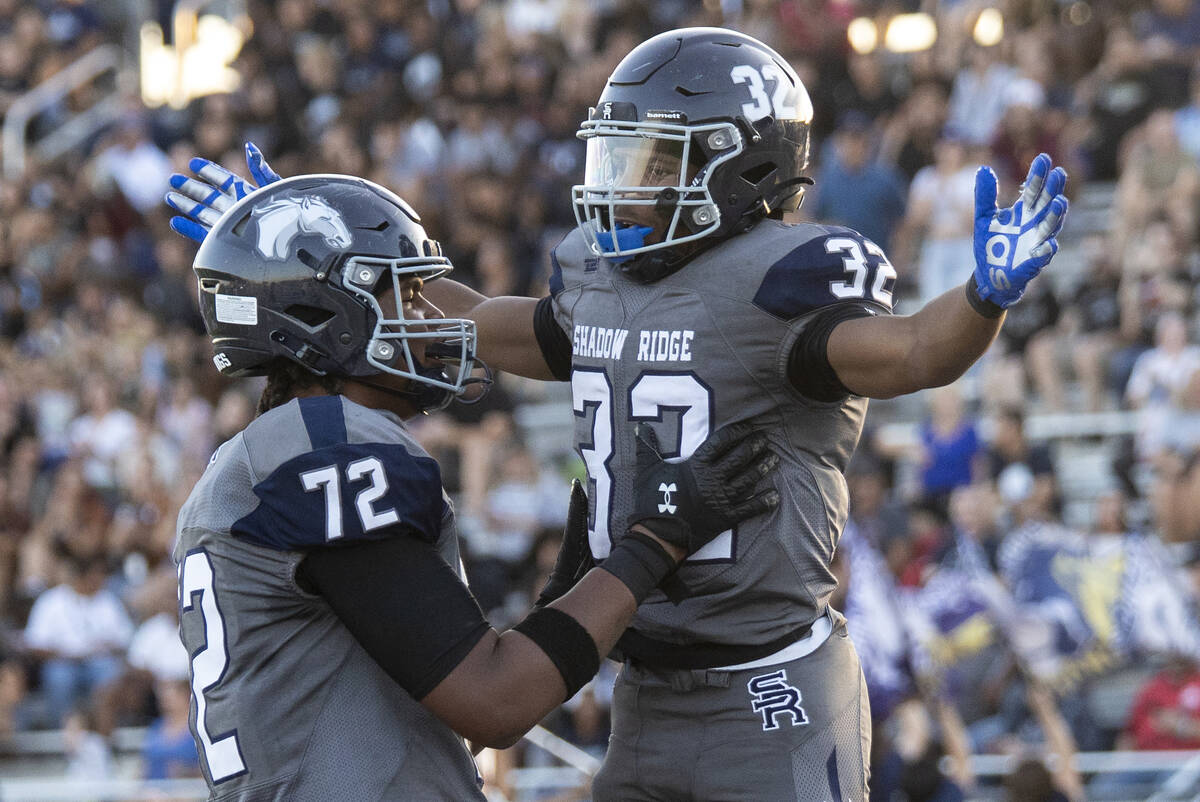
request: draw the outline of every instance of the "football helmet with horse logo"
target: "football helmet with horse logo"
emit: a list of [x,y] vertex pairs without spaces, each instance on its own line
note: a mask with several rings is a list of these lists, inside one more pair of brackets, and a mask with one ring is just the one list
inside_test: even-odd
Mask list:
[[338,211],[320,196],[306,196],[302,198],[285,198],[255,209],[252,214],[258,224],[258,236],[257,249],[262,256],[269,259],[285,259],[289,256],[292,243],[300,235],[321,235],[330,248],[348,248],[352,242],[350,232]]
[[[199,283],[201,313],[214,346],[214,363],[225,376],[264,375],[272,361],[283,356],[317,374],[359,379],[387,372],[412,380],[410,395],[421,410],[442,407],[475,381],[475,329],[473,321],[456,318],[405,320],[400,282],[411,275],[429,282],[453,270],[438,243],[427,236],[415,211],[397,195],[365,179],[335,175],[303,175],[275,182],[243,198],[223,213],[197,252],[193,267]],[[416,358],[410,344],[424,341],[425,363]]]

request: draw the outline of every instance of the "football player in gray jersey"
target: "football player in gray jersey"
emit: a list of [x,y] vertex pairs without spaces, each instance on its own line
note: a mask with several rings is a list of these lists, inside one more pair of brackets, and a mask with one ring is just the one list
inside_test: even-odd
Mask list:
[[[634,426],[653,429],[667,461],[685,458],[713,431],[735,422],[765,433],[782,462],[771,480],[783,501],[771,514],[724,530],[646,600],[613,653],[625,662],[615,693],[613,735],[593,792],[597,800],[837,800],[867,797],[870,714],[859,665],[841,616],[828,606],[835,582],[830,566],[848,512],[844,470],[860,435],[868,398],[887,398],[953,382],[986,350],[1027,285],[1051,260],[1067,209],[1064,172],[1043,155],[1036,158],[1014,205],[998,209],[996,175],[984,166],[976,177],[974,269],[963,288],[946,293],[909,317],[891,314],[896,273],[879,246],[849,228],[781,221],[799,206],[805,186],[812,107],[807,92],[789,64],[763,43],[734,31],[695,27],[663,33],[638,46],[619,64],[578,135],[587,142],[586,176],[571,198],[579,224],[552,253],[551,295],[542,299],[488,298],[451,281],[430,289],[439,305],[475,322],[481,337],[479,352],[492,365],[524,376],[572,382],[577,449],[588,468],[590,556],[604,565],[621,545],[639,481]],[[253,186],[203,161],[193,167],[207,183],[174,176],[175,230],[201,240],[220,210]],[[271,180],[257,151],[249,150],[249,166],[259,183]]]
[[[476,335],[471,321],[444,316],[423,297],[423,286],[450,271],[450,264],[401,198],[360,178],[322,175],[285,179],[234,204],[215,226],[195,258],[202,314],[214,346],[214,365],[227,376],[268,375],[257,419],[219,448],[180,512],[174,554],[179,572],[181,637],[191,656],[192,728],[213,800],[335,800],[483,800],[484,794],[464,737],[481,746],[508,746],[591,678],[643,599],[687,557],[732,525],[773,508],[779,499],[766,477],[778,460],[752,426],[718,431],[684,463],[663,461],[650,429],[637,438],[639,488],[625,532],[602,567],[585,572],[586,498],[578,490],[559,562],[533,613],[503,635],[489,627],[464,580],[452,507],[441,485],[438,465],[408,433],[404,419],[445,404],[474,382]],[[659,486],[671,488],[671,509],[663,508]]]

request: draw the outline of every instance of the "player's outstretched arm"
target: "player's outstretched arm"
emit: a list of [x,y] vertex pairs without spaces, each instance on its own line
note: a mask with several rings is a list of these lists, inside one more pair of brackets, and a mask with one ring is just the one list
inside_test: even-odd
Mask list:
[[469,318],[475,322],[478,334],[476,356],[491,367],[528,378],[543,380],[555,380],[555,373],[548,365],[535,328],[535,315],[540,299],[512,296],[499,296],[491,299],[458,282],[444,278],[429,283],[423,290],[423,295],[448,316]]
[[[741,425],[719,429],[684,462],[668,463],[662,458],[648,429],[638,433],[638,489],[627,533],[615,545],[602,566],[591,570],[569,591],[546,607],[538,608],[512,630],[499,634],[490,629],[466,656],[421,702],[442,720],[474,743],[497,747],[507,747],[590,679],[630,622],[639,602],[676,569],[677,563],[736,522],[764,513],[778,504],[777,491],[756,489],[778,464],[778,456],[769,450],[765,436]],[[670,508],[663,504],[659,484],[673,485]]]
[[1005,310],[1019,300],[1026,288],[1058,251],[1057,238],[1069,207],[1063,192],[1067,177],[1061,167],[1053,167],[1050,157],[1043,153],[1034,160],[1017,202],[1009,208],[997,209],[997,180],[991,168],[983,167],[976,173],[974,246],[976,267],[965,288],[948,291],[911,316],[852,318],[832,329],[827,346],[829,363],[844,386],[854,394],[883,399],[953,382],[985,352],[1002,326]]

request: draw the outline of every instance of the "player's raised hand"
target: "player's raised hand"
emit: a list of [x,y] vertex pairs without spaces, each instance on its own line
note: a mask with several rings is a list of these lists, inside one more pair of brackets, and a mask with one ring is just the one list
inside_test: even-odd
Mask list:
[[634,483],[634,502],[628,525],[640,524],[658,537],[691,554],[740,521],[764,513],[778,505],[779,493],[772,488],[755,493],[757,484],[778,465],[779,456],[769,449],[766,435],[746,424],[732,424],[715,431],[684,461],[668,462],[661,456],[653,428],[640,423],[635,430],[637,471]]
[[588,539],[588,511],[589,501],[581,482],[577,479],[572,482],[566,525],[562,541],[553,570],[535,603],[535,607],[543,607],[564,595],[595,565]]
[[1058,249],[1056,237],[1061,229],[1068,210],[1068,202],[1063,193],[1068,174],[1060,167],[1053,167],[1050,157],[1043,153],[1034,159],[1017,201],[1010,208],[997,209],[997,179],[990,167],[982,167],[976,172],[974,239],[975,268],[974,281],[980,298],[1005,309],[1019,300],[1027,285],[1050,261]]
[[248,169],[254,182],[246,180],[215,163],[203,158],[193,158],[189,163],[189,169],[198,177],[194,178],[175,173],[168,180],[174,191],[167,193],[164,200],[175,211],[181,213],[171,218],[170,225],[174,231],[201,243],[221,214],[239,200],[262,186],[280,180],[280,176],[272,170],[255,144],[247,142],[245,146]]

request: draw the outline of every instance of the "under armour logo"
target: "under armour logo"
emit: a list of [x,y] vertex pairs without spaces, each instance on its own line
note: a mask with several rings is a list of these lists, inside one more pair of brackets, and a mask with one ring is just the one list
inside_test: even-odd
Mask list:
[[658,504],[658,511],[661,513],[665,512],[673,515],[678,507],[671,502],[671,494],[677,491],[677,487],[675,483],[667,484],[662,482],[658,488],[659,492],[663,493],[663,502]]
[[778,717],[785,714],[791,715],[791,726],[808,725],[809,719],[800,704],[802,699],[800,691],[795,687],[787,683],[786,670],[781,669],[770,673],[754,677],[746,684],[752,697],[752,710],[763,715],[763,731],[771,731],[779,728]]

